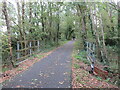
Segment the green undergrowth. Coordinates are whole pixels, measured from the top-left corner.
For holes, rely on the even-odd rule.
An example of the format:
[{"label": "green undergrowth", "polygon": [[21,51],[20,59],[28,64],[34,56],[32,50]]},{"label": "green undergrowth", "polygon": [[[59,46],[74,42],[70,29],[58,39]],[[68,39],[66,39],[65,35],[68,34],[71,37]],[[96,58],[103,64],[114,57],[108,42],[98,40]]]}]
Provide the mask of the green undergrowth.
[{"label": "green undergrowth", "polygon": [[86,52],[85,51],[81,51],[76,55],[74,56],[75,58],[85,63],[85,64],[89,64],[91,63],[87,60],[86,56]]},{"label": "green undergrowth", "polygon": [[91,63],[87,60],[86,55],[86,50],[85,52],[84,47],[81,39],[78,39],[74,44],[74,46],[73,57],[76,58],[76,59],[81,61],[86,64],[90,64]]},{"label": "green undergrowth", "polygon": [[[86,52],[81,45],[81,48],[80,45],[77,43],[79,42],[75,42],[73,53],[72,56],[76,59],[74,60],[78,60],[75,62],[79,62],[76,64],[73,65],[75,69],[79,69],[80,67],[80,66],[78,63],[80,63],[81,61],[86,64],[89,65],[90,65],[90,63],[87,59],[86,56]],[[111,80],[111,78],[107,77],[109,78],[103,79],[102,78],[98,76],[94,76],[97,80],[102,81],[104,81],[110,84],[116,85],[117,83],[117,81],[113,80]],[[113,63],[109,63],[111,64],[110,67],[116,69],[118,66],[115,64]],[[77,79],[79,82],[80,78],[78,76],[80,75],[78,74]],[[116,79],[117,80],[117,79],[114,75],[114,78],[113,79]],[[111,60],[113,61],[117,60],[115,59],[116,60]],[[79,47],[77,46],[79,45]],[[111,58],[112,58],[112,57],[111,56]],[[110,70],[111,70],[111,69],[110,68]],[[115,71],[114,70],[114,72],[115,72]],[[113,81],[114,81],[114,82],[113,83]]]},{"label": "green undergrowth", "polygon": [[[80,61],[81,61],[86,64],[90,64],[91,63],[87,60],[86,56],[86,52],[83,48],[83,44],[82,44],[81,40],[77,40],[74,44],[74,48],[72,56],[76,59]],[[76,67],[78,65],[73,65]]]},{"label": "green undergrowth", "polygon": [[45,53],[50,51],[64,44],[68,42],[68,40],[63,40],[65,41],[59,41],[59,44],[57,46],[56,44],[52,45],[46,45],[40,49],[40,53]]},{"label": "green undergrowth", "polygon": [[2,67],[2,72],[4,72],[10,69],[7,67],[3,68]]},{"label": "green undergrowth", "polygon": [[77,69],[81,67],[77,64],[74,64],[74,68]]}]

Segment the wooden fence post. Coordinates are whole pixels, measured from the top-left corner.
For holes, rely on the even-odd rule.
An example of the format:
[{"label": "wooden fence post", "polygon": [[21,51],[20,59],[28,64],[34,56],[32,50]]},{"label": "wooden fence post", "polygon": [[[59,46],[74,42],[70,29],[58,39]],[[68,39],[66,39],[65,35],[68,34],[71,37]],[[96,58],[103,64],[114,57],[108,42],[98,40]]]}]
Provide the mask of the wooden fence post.
[{"label": "wooden fence post", "polygon": [[27,46],[26,48],[27,41],[24,42],[25,46],[25,57],[27,54],[27,49],[26,51]]},{"label": "wooden fence post", "polygon": [[91,58],[91,43],[89,41],[89,48],[88,46],[89,51],[89,55]]},{"label": "wooden fence post", "polygon": [[93,44],[93,58],[95,58],[95,44]]},{"label": "wooden fence post", "polygon": [[36,41],[33,41],[34,45],[34,53],[36,49],[35,46]]},{"label": "wooden fence post", "polygon": [[90,52],[89,47],[89,42],[85,42],[87,43],[87,58],[90,62],[89,55],[89,50]]},{"label": "wooden fence post", "polygon": [[88,42],[86,42],[87,44],[87,55],[88,53]]},{"label": "wooden fence post", "polygon": [[[17,52],[17,59],[21,58],[20,57],[20,54],[18,50]],[[19,42],[17,42],[17,50],[21,49],[20,48]]]},{"label": "wooden fence post", "polygon": [[31,41],[29,42],[30,50],[30,56],[32,54],[31,45]]},{"label": "wooden fence post", "polygon": [[39,43],[39,39],[37,42],[38,48],[38,53],[39,51],[39,45],[40,47]]}]

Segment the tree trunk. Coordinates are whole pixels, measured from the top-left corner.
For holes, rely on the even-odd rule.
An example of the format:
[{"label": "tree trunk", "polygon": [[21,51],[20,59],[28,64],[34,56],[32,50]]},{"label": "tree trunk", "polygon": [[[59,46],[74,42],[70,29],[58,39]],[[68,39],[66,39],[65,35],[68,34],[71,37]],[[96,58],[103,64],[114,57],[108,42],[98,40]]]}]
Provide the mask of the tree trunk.
[{"label": "tree trunk", "polygon": [[[120,0],[117,4],[118,8],[118,45],[117,43],[118,51],[118,73],[120,74]],[[119,74],[118,80],[118,84],[117,82],[119,89],[120,87],[120,75]]]},{"label": "tree trunk", "polygon": [[59,23],[60,23],[59,12],[59,7],[56,8],[58,8],[57,19],[58,17],[57,29],[57,38],[56,36],[57,40],[57,44],[58,46],[59,38],[59,32],[60,28]]},{"label": "tree trunk", "polygon": [[26,40],[25,31],[25,25],[24,27],[25,19],[25,7],[24,9],[25,5],[24,0],[22,2],[22,27],[24,38],[24,40]]},{"label": "tree trunk", "polygon": [[30,1],[29,6],[29,21],[31,24],[32,14],[32,3]]},{"label": "tree trunk", "polygon": [[13,56],[12,48],[11,43],[11,35],[10,24],[8,16],[7,8],[7,4],[4,0],[3,5],[3,12],[5,19],[7,28],[8,36],[8,44],[10,51],[10,58],[12,66],[14,67]]},{"label": "tree trunk", "polygon": [[104,30],[102,20],[101,13],[100,16],[100,20],[101,24],[100,22],[101,28],[102,39],[102,43],[104,54],[106,62],[109,64],[108,59],[107,52],[105,44],[105,43]]},{"label": "tree trunk", "polygon": [[[97,25],[95,26],[95,20],[96,20],[96,22],[97,22],[97,17],[93,16],[93,10],[92,10],[92,7],[90,7],[91,18],[92,18],[93,31],[95,36],[95,40],[96,40],[96,46],[97,46],[97,56],[98,56],[98,58],[100,59],[100,61],[102,61],[102,57],[101,54],[102,54],[102,52],[100,47],[100,39],[99,39],[99,35],[98,36]],[[94,5],[94,9],[95,9],[95,5]],[[97,23],[96,24],[97,24]]]},{"label": "tree trunk", "polygon": [[44,32],[44,27],[45,29],[44,24],[44,20],[43,16],[44,18],[43,13],[43,2],[41,2],[41,16],[42,28],[42,32]]},{"label": "tree trunk", "polygon": [[52,3],[50,2],[48,2],[49,6],[49,11],[48,12],[49,16],[48,14],[49,18],[49,37],[50,35],[49,39],[52,43],[52,32],[51,34],[52,28]]},{"label": "tree trunk", "polygon": [[23,33],[21,29],[21,18],[20,11],[20,7],[19,2],[17,2],[17,6],[18,14],[18,22],[20,35],[20,39],[21,41],[24,40]]},{"label": "tree trunk", "polygon": [[84,48],[86,48],[85,44],[86,46],[85,42],[86,44],[86,35],[87,37],[86,29],[85,18],[86,17],[81,14],[83,13],[81,8],[79,4],[78,5],[78,9],[80,10],[78,10],[80,14],[79,17],[81,15],[82,16],[81,20],[82,24],[82,36],[83,42],[84,46],[83,44]]},{"label": "tree trunk", "polygon": [[[32,33],[31,24],[32,26],[32,20],[31,22],[32,16],[32,3],[30,1],[29,6],[29,21],[30,25],[29,32]],[[32,38],[32,37],[31,36],[31,38]]]},{"label": "tree trunk", "polygon": [[90,21],[90,26],[93,38],[95,38],[95,34],[94,33],[92,20],[90,13],[89,12],[89,16],[88,17]]}]

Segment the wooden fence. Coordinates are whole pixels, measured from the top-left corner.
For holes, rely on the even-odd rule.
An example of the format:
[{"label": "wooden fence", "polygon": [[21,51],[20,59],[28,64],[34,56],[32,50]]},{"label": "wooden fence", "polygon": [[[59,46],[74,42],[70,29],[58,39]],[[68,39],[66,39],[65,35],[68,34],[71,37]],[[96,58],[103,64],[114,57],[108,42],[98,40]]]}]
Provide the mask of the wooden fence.
[{"label": "wooden fence", "polygon": [[94,69],[94,64],[96,59],[95,56],[95,44],[94,43],[86,42],[86,46],[87,54],[87,58],[90,62],[91,64],[91,68],[93,72]]},{"label": "wooden fence", "polygon": [[86,42],[86,43],[87,47],[86,45],[87,53],[87,58],[90,62],[91,63],[91,67],[92,73],[94,72],[99,76],[105,79],[108,75],[108,72],[102,69],[104,68],[100,66],[102,65],[98,64],[98,62],[95,56],[96,47],[94,43]]},{"label": "wooden fence", "polygon": [[38,40],[31,40],[27,41],[17,41],[17,60],[20,60],[32,55],[33,53],[41,51],[40,50],[40,41]]}]

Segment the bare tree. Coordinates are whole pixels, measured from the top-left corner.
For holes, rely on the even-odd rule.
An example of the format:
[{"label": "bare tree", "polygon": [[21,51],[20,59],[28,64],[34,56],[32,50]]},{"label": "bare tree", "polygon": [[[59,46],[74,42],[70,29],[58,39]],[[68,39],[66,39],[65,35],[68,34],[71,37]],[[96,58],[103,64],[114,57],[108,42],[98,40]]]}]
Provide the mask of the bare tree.
[{"label": "bare tree", "polygon": [[24,40],[23,33],[21,27],[21,18],[20,11],[20,7],[19,2],[15,2],[17,3],[17,7],[18,17],[18,24],[19,28],[20,36],[21,41]]}]

